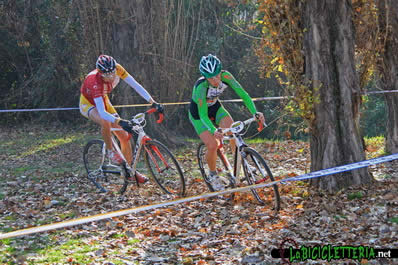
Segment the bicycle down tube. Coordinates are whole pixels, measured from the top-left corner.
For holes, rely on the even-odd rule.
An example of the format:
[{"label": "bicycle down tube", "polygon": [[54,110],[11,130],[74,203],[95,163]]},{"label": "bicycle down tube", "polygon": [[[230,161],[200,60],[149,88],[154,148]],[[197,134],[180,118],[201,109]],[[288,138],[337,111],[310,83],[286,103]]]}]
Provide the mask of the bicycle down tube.
[{"label": "bicycle down tube", "polygon": [[[231,165],[225,152],[224,153],[223,141],[222,141],[217,151],[217,155],[227,172],[227,175],[230,180],[229,183],[225,182],[225,174],[218,170],[217,177],[225,184],[224,188],[231,187],[246,179],[247,184],[251,185],[269,181],[275,181],[272,173],[264,159],[256,150],[246,145],[242,136],[246,133],[242,133],[245,126],[256,120],[252,118],[245,121],[238,121],[233,123],[230,128],[219,128],[218,130],[224,134],[230,134],[224,136],[222,140],[235,141],[235,149],[233,153],[234,161],[233,173],[231,170]],[[199,145],[198,150],[199,167],[205,182],[211,191],[215,191],[208,179],[209,169],[206,165],[205,156],[206,147],[203,143]],[[254,197],[260,204],[270,203],[269,190],[261,189],[250,189]],[[280,197],[277,185],[273,185],[273,192],[271,191],[274,203],[274,209],[279,212],[280,206]],[[265,127],[259,124],[259,132]]]}]

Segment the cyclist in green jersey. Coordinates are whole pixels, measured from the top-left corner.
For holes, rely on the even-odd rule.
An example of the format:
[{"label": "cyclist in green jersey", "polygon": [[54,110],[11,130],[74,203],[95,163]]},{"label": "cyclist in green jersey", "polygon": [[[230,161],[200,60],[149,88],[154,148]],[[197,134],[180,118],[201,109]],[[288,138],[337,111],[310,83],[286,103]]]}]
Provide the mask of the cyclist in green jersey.
[{"label": "cyclist in green jersey", "polygon": [[[249,95],[242,87],[229,71],[223,70],[221,62],[216,56],[210,54],[201,58],[199,66],[199,70],[202,75],[195,83],[191,100],[189,114],[189,118],[199,136],[206,146],[208,151],[206,155],[207,162],[210,170],[210,177],[211,185],[217,190],[223,189],[224,187],[217,175],[216,168],[217,151],[220,140],[223,138],[223,134],[217,130],[216,126],[223,128],[229,128],[233,122],[231,116],[219,101],[219,97],[228,87],[232,88],[243,101],[249,112],[264,124],[264,117],[262,113],[257,111],[253,101]],[[231,141],[232,146],[234,151],[235,146],[233,141]]]}]

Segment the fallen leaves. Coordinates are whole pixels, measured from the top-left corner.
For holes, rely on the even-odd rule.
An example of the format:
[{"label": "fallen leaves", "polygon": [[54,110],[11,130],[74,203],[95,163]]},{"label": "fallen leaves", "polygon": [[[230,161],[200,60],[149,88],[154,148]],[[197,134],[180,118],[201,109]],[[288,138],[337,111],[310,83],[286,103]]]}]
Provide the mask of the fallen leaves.
[{"label": "fallen leaves", "polygon": [[[67,262],[77,264],[77,255],[84,247],[91,246],[84,252],[89,264],[121,261],[125,262],[149,264],[257,264],[265,263],[274,264],[280,261],[270,258],[270,251],[275,248],[286,238],[293,238],[301,245],[320,244],[361,244],[384,248],[395,245],[398,230],[398,184],[394,178],[384,178],[370,186],[349,189],[331,196],[326,196],[311,190],[306,182],[294,182],[279,186],[282,199],[282,209],[278,216],[267,206],[259,206],[250,192],[235,193],[234,197],[228,196],[204,199],[175,206],[134,214],[16,239],[0,246],[0,260],[7,248],[12,247],[17,250],[6,257],[13,259],[24,254],[27,261],[39,264],[52,264],[45,260],[45,254],[39,254],[38,249],[50,253],[58,247],[64,246],[69,256],[57,263],[61,264]],[[69,151],[67,143],[59,154],[52,152],[40,152],[21,162],[16,156],[0,163],[0,173],[5,182],[0,183],[4,198],[0,202],[0,230],[7,231],[111,211],[169,200],[158,189],[156,185],[143,185],[139,189],[131,186],[124,197],[111,193],[99,194],[86,179],[82,170],[53,174],[46,172],[57,168],[53,161],[63,161],[68,153],[68,159],[82,168],[81,150],[71,143],[70,148],[77,151]],[[254,145],[267,160],[277,179],[296,176],[309,171],[309,147],[307,143],[288,141],[275,143]],[[186,173],[188,196],[208,191],[200,176],[197,168],[194,145],[185,150],[174,150],[185,161],[183,166]],[[43,165],[40,169],[34,169],[34,173],[10,174],[11,164],[23,168],[27,162]],[[379,175],[393,172],[393,168],[387,164],[371,168]],[[66,249],[68,241],[77,238],[81,245]]]}]

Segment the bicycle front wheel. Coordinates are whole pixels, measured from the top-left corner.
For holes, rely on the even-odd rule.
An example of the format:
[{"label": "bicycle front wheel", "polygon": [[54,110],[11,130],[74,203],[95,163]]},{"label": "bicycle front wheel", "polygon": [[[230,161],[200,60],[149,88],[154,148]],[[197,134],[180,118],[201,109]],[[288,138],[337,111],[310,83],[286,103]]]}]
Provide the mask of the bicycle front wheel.
[{"label": "bicycle front wheel", "polygon": [[150,140],[144,145],[145,153],[145,160],[147,164],[149,170],[153,178],[157,184],[165,193],[174,195],[183,196],[185,195],[185,182],[184,178],[183,173],[178,162],[172,153],[168,149],[168,148],[161,143],[155,140]]},{"label": "bicycle front wheel", "polygon": [[84,148],[83,155],[83,159],[87,174],[88,179],[102,192],[115,191],[123,193],[126,188],[126,180],[120,174],[121,169],[117,166],[112,165],[106,157],[105,152],[104,141],[97,139],[88,142]]},{"label": "bicycle front wheel", "polygon": [[[253,149],[249,147],[245,147],[243,150],[244,154],[242,157],[242,164],[245,177],[249,185],[258,184],[266,182],[270,182],[275,181],[271,171],[265,161],[259,153]],[[272,205],[275,211],[280,211],[280,196],[277,184],[275,184],[270,187],[267,187],[255,189],[251,189],[254,196],[260,204],[265,205]]]}]

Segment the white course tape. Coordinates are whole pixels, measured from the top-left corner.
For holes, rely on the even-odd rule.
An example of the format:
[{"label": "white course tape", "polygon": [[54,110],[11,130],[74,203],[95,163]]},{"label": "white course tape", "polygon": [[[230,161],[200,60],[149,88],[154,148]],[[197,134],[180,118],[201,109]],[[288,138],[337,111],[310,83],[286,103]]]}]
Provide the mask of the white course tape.
[{"label": "white course tape", "polygon": [[[79,110],[79,108],[75,107],[72,107],[68,108],[51,108],[31,109],[16,109],[0,110],[0,113],[21,112],[32,112],[49,111],[53,111],[74,110]],[[130,105],[114,105],[115,108],[132,107],[142,107],[151,106],[151,104],[132,104]],[[253,101],[276,100],[277,100],[285,98],[290,98],[288,97],[263,97],[261,98],[252,98]],[[187,105],[191,103],[189,102],[171,102],[169,103],[162,103],[160,104],[167,105]],[[243,102],[243,100],[241,99],[234,99],[230,100],[219,100],[222,102]]]},{"label": "white course tape", "polygon": [[[79,108],[75,107],[71,107],[69,108],[52,108],[30,109],[10,109],[0,110],[0,113],[21,112],[30,112],[51,111],[72,110],[79,110]],[[276,100],[277,100],[294,97],[292,96],[281,96],[277,97],[268,97],[252,98],[253,101]],[[398,90],[382,90],[378,91],[368,91],[361,93],[364,94],[377,94],[394,93],[398,92]],[[151,106],[151,104],[134,104],[130,105],[115,105],[114,107],[118,108],[125,107],[134,107]],[[191,103],[189,102],[172,102],[168,103],[161,103],[164,105],[187,105]],[[222,102],[241,102],[244,100],[240,99],[234,99],[230,100],[219,100]]]},{"label": "white course tape", "polygon": [[381,94],[390,93],[394,93],[398,92],[398,90],[380,90],[378,91],[367,91],[362,93],[365,94]]},{"label": "white course tape", "polygon": [[70,110],[78,110],[80,109],[76,107],[72,108],[72,107],[70,108],[51,108],[33,109],[16,109],[0,110],[0,113],[13,112],[32,112],[49,111],[53,111]]},{"label": "white course tape", "polygon": [[[30,112],[51,111],[73,110],[79,110],[79,108],[75,107],[71,107],[69,108],[52,108],[30,109],[12,109],[0,110],[0,113],[21,112]],[[294,96],[280,96],[276,97],[268,97],[252,98],[253,101],[277,100],[291,98]],[[363,94],[377,94],[394,93],[398,92],[398,90],[382,90],[378,91],[371,91],[363,92]],[[132,104],[130,105],[114,105],[115,108],[130,107],[136,107],[151,106],[151,104]],[[172,102],[168,103],[161,103],[164,105],[187,105],[191,103],[189,102]],[[241,102],[244,100],[240,99],[234,99],[230,100],[219,100],[222,102]]]},{"label": "white course tape", "polygon": [[398,153],[391,155],[372,159],[327,169],[322,170],[298,176],[267,183],[263,183],[242,187],[235,188],[216,192],[207,193],[199,195],[178,199],[156,204],[143,206],[122,210],[89,216],[65,221],[41,226],[23,229],[0,234],[0,239],[10,238],[42,232],[58,229],[101,220],[110,218],[154,209],[183,203],[201,199],[208,198],[229,193],[244,191],[255,188],[262,188],[285,182],[302,180],[324,176],[343,172],[370,166],[375,164],[382,163],[398,159]]}]

